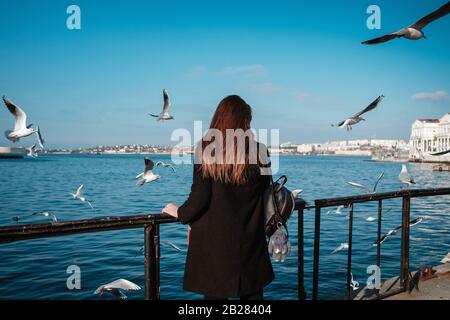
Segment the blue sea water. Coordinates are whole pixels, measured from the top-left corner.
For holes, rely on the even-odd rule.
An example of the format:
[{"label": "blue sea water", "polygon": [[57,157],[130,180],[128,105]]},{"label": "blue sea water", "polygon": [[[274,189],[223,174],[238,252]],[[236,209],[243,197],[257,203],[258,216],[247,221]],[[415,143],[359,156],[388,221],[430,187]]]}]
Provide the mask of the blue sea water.
[{"label": "blue sea water", "polygon": [[[156,169],[164,177],[157,182],[140,187],[136,186],[134,176],[143,170],[143,155],[42,155],[36,159],[0,160],[0,225],[14,225],[13,216],[21,216],[21,223],[47,222],[49,218],[29,215],[34,212],[46,211],[56,214],[60,221],[107,216],[132,215],[148,213],[159,213],[165,204],[170,202],[181,204],[189,193],[193,168],[188,164],[176,166],[177,172],[173,173],[166,169]],[[0,245],[0,299],[97,299],[93,292],[100,285],[119,278],[125,278],[142,286],[144,278],[143,257],[139,250],[143,243],[143,229],[136,229],[47,238]],[[310,203],[319,198],[343,196],[362,193],[345,183],[351,181],[371,185],[382,170],[386,173],[377,191],[391,191],[399,189],[398,175],[401,164],[368,162],[367,158],[352,157],[281,156],[279,174],[287,174],[289,189],[304,188],[303,197]],[[442,196],[411,200],[411,217],[424,217],[423,222],[411,228],[411,269],[426,264],[437,264],[450,249],[450,196]],[[345,292],[347,257],[346,250],[334,254],[330,254],[341,243],[347,242],[348,222],[345,209],[343,215],[326,215],[326,208],[322,215],[319,297],[330,299],[343,297]],[[364,220],[369,215],[376,216],[376,204],[356,204],[354,210],[353,259],[352,263],[354,278],[364,285],[368,276],[365,268],[375,263],[376,248],[371,245],[376,238],[377,223]],[[277,278],[265,289],[265,299],[297,299],[297,217],[295,213],[289,223],[292,254],[284,263],[273,263]],[[161,299],[200,299],[199,295],[182,291],[182,287],[185,253],[166,246],[161,246]],[[433,172],[429,164],[408,164],[409,171],[417,182],[416,188],[450,187],[450,172]],[[381,278],[385,280],[399,274],[400,238],[398,234],[382,243]],[[311,294],[314,212],[305,211],[305,274],[307,293]],[[170,241],[185,251],[187,227],[179,224],[161,225],[161,241]],[[384,201],[383,208],[390,211],[383,217],[382,231],[385,232],[401,224],[401,199]],[[81,268],[81,290],[68,290],[66,284],[67,276],[66,270],[72,264]],[[69,192],[74,192],[80,184],[84,184],[86,197],[93,202],[94,209],[70,197]],[[144,294],[140,292],[128,294],[130,299],[142,299]],[[171,156],[158,155],[151,158],[169,161]]]}]

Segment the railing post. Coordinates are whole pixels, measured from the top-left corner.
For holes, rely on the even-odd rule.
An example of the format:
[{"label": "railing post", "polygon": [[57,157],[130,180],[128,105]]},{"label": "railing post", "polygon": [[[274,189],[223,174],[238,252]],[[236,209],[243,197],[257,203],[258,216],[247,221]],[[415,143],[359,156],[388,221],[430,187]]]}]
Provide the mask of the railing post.
[{"label": "railing post", "polygon": [[312,300],[318,300],[318,290],[319,270],[319,266],[320,244],[320,226],[321,212],[321,208],[316,201],[315,206],[315,217],[314,240],[314,250],[313,273],[313,277]]},{"label": "railing post", "polygon": [[160,296],[160,250],[159,227],[159,223],[152,223],[145,226],[144,231],[144,266],[145,288],[145,300],[159,300]]},{"label": "railing post", "polygon": [[381,246],[380,242],[381,238],[381,234],[382,216],[382,200],[379,200],[378,203],[378,221],[377,230],[377,242],[378,244],[376,248],[376,264],[379,269],[381,265]]},{"label": "railing post", "polygon": [[409,290],[409,280],[410,276],[409,271],[409,234],[410,228],[409,224],[410,216],[410,196],[404,196],[402,206],[402,225],[401,248],[401,262],[400,281],[401,287],[405,289],[405,290]]},{"label": "railing post", "polygon": [[349,301],[352,297],[352,289],[351,285],[352,265],[352,246],[353,224],[353,203],[352,203],[348,206],[349,218],[349,224],[348,229],[349,227],[348,240],[348,246],[347,267],[347,298]]},{"label": "railing post", "polygon": [[306,300],[306,294],[304,284],[304,203],[298,211],[298,268],[298,296],[299,300]]}]

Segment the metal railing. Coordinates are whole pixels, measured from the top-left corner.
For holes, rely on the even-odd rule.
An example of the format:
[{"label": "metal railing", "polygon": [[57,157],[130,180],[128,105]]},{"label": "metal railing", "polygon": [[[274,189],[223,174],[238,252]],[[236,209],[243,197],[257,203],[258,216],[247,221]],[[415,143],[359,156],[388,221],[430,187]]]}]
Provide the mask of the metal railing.
[{"label": "metal railing", "polygon": [[[6,226],[0,227],[0,243],[8,243],[33,239],[88,233],[140,228],[144,228],[144,296],[146,300],[158,300],[160,296],[160,224],[174,223],[178,220],[165,214],[146,214],[133,216],[111,216],[98,218],[59,222]],[[301,301],[307,298],[304,282],[304,211],[310,209],[315,209],[314,236],[314,253],[312,299],[318,299],[321,208],[343,205],[349,209],[349,223],[347,271],[347,283],[348,297],[351,298],[350,278],[351,274],[352,250],[353,208],[354,204],[371,201],[378,201],[378,243],[381,237],[382,201],[388,199],[403,198],[402,223],[401,268],[400,276],[401,282],[401,291],[406,290],[408,285],[409,269],[409,226],[410,198],[445,195],[450,195],[450,187],[442,189],[411,190],[346,197],[315,200],[315,206],[307,206],[303,200],[298,199],[295,208],[297,212],[298,232],[298,297]],[[377,250],[377,266],[380,266],[381,249],[379,244]]]},{"label": "metal railing", "polygon": [[373,194],[360,195],[356,196],[315,200],[315,206],[310,208],[315,208],[314,236],[313,271],[312,300],[318,300],[319,274],[320,240],[321,222],[321,208],[334,207],[342,205],[348,208],[348,215],[349,219],[348,226],[348,242],[347,265],[347,298],[352,299],[351,277],[352,263],[353,218],[354,204],[374,201],[378,203],[377,249],[376,258],[376,265],[380,268],[381,254],[381,247],[380,242],[381,236],[382,214],[382,208],[383,200],[399,198],[402,198],[402,214],[400,268],[400,287],[378,296],[377,298],[381,299],[408,290],[410,282],[409,261],[409,245],[410,215],[410,200],[414,198],[436,196],[450,195],[450,188],[443,188],[439,189],[415,189]]}]

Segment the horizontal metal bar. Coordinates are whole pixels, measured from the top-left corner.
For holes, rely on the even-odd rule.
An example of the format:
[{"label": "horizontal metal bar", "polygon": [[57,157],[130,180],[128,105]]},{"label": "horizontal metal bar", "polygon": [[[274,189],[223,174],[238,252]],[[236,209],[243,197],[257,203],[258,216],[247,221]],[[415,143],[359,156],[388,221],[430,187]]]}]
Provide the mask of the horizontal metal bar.
[{"label": "horizontal metal bar", "polygon": [[145,227],[145,225],[152,224],[173,223],[179,220],[165,214],[145,214],[147,215],[125,216],[111,216],[89,219],[68,221],[45,223],[8,226],[0,227],[0,243],[5,243],[18,241],[38,238],[59,236],[92,232],[97,232]]},{"label": "horizontal metal bar", "polygon": [[341,205],[347,205],[351,203],[357,203],[371,201],[381,200],[395,198],[401,198],[406,196],[411,198],[420,197],[433,196],[446,195],[450,195],[450,188],[440,188],[438,189],[419,189],[401,190],[393,192],[380,193],[359,195],[353,196],[333,198],[315,200],[315,206],[326,207],[336,206]]}]

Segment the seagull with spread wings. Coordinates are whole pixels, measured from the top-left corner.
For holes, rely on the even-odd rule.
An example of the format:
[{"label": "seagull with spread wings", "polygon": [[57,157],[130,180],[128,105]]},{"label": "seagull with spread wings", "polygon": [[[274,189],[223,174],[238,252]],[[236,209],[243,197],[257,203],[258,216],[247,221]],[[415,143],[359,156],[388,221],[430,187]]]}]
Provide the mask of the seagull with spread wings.
[{"label": "seagull with spread wings", "polygon": [[82,195],[84,185],[82,183],[78,188],[76,192],[74,193],[69,193],[73,198],[74,199],[78,199],[82,202],[86,202],[91,208],[92,210],[93,208],[93,207],[90,201],[86,201],[88,200]]},{"label": "seagull with spread wings", "polygon": [[[384,95],[381,95],[377,98],[363,110],[350,117],[345,120],[340,122],[341,123],[336,124],[337,127],[342,128],[346,128],[347,131],[352,130],[352,126],[360,122],[361,121],[365,121],[365,119],[361,117],[363,114],[375,109],[384,98]],[[333,123],[331,126],[335,126]]]},{"label": "seagull with spread wings", "polygon": [[371,191],[367,186],[358,183],[352,182],[346,182],[353,187],[365,190],[370,194],[375,193],[380,180],[381,180],[384,175],[384,172],[381,172],[381,173],[378,177]]},{"label": "seagull with spread wings", "polygon": [[117,299],[123,300],[128,298],[127,297],[121,290],[128,291],[137,291],[142,289],[136,284],[128,280],[124,279],[119,279],[104,285],[102,285],[95,290],[93,294],[97,294],[101,297],[105,292],[109,293],[115,297]]},{"label": "seagull with spread wings", "polygon": [[161,178],[161,176],[153,173],[154,163],[151,159],[147,158],[144,159],[145,167],[144,172],[141,173],[136,176],[136,179],[140,179],[137,182],[138,185],[142,186],[146,183],[152,182]]},{"label": "seagull with spread wings", "polygon": [[418,40],[422,38],[428,39],[427,38],[422,30],[424,28],[430,23],[450,13],[450,1],[449,1],[438,9],[424,17],[419,20],[413,24],[407,27],[403,28],[399,30],[383,36],[362,42],[362,44],[371,45],[377,44],[389,41],[394,39],[402,37],[411,40]]},{"label": "seagull with spread wings", "polygon": [[18,142],[21,138],[26,137],[34,133],[37,133],[39,129],[37,128],[32,128],[32,124],[28,125],[26,124],[27,120],[27,115],[20,107],[5,96],[3,96],[3,100],[6,106],[10,112],[14,117],[15,121],[14,128],[13,130],[5,130],[5,137],[13,142]]},{"label": "seagull with spread wings", "polygon": [[157,120],[157,121],[164,120],[169,120],[174,119],[173,116],[170,115],[169,111],[171,104],[170,105],[170,100],[168,92],[166,89],[163,89],[163,97],[164,101],[163,108],[162,112],[158,115],[152,114],[149,115],[158,119]]},{"label": "seagull with spread wings", "polygon": [[161,166],[165,168],[169,168],[175,173],[176,171],[174,167],[170,164],[169,163],[165,163],[162,161],[158,161],[155,166],[157,167]]}]

